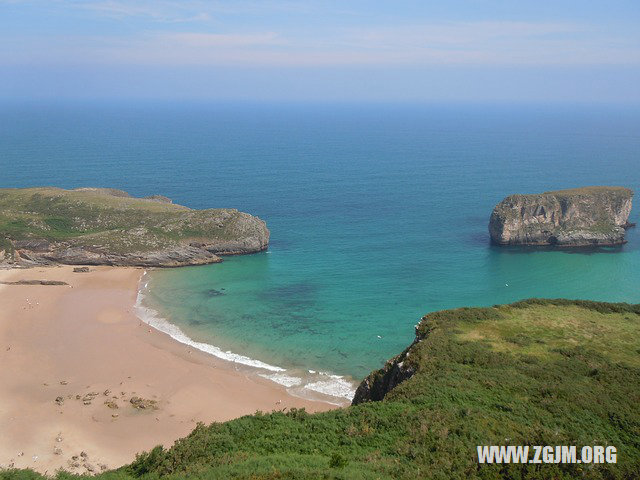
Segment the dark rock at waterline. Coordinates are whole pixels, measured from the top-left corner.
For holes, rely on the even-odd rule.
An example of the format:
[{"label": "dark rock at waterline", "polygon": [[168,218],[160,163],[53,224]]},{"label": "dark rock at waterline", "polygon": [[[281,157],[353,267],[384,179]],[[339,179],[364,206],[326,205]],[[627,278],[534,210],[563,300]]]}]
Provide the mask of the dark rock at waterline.
[{"label": "dark rock at waterline", "polygon": [[221,296],[226,294],[220,290],[212,289],[210,289],[205,292],[205,293],[207,296],[212,297]]}]

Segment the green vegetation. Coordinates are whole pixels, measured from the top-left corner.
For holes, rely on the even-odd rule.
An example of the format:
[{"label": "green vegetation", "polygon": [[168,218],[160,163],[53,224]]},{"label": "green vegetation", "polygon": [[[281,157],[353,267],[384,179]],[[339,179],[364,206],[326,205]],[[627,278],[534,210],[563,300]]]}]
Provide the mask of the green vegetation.
[{"label": "green vegetation", "polygon": [[[14,257],[15,251],[14,247],[12,243],[9,239],[4,237],[0,235],[0,252],[4,252],[4,256],[11,261]],[[1,258],[3,256],[1,255],[0,255]]]},{"label": "green vegetation", "polygon": [[[534,299],[492,308],[464,308],[427,314],[416,329],[418,341],[371,378],[379,378],[401,359],[415,370],[413,376],[386,393],[382,401],[363,403],[349,408],[313,415],[297,410],[248,416],[228,422],[199,427],[168,450],[158,447],[140,455],[131,465],[97,476],[102,480],[155,479],[159,478],[248,479],[503,479],[639,479],[640,470],[640,305],[614,304],[579,301]],[[476,445],[614,445],[617,449],[618,464],[528,464],[478,465],[476,457]],[[42,478],[30,471],[4,471],[0,477],[6,480],[36,480]],[[59,478],[71,478],[62,472]]]},{"label": "green vegetation", "polygon": [[[210,244],[238,240],[257,227],[247,228],[249,215],[230,209],[192,210],[182,206],[172,204],[158,196],[146,199],[130,197],[126,192],[110,189],[89,189],[67,190],[48,188],[0,189],[0,237],[5,241],[43,240],[115,254],[150,252],[173,247],[180,244],[199,242]],[[259,230],[252,235],[261,235]]]},{"label": "green vegetation", "polygon": [[588,195],[599,194],[614,195],[623,198],[627,198],[631,195],[633,195],[632,191],[628,188],[616,186],[589,186],[585,187],[544,192],[544,195],[551,194],[558,197],[564,197],[580,195]]}]

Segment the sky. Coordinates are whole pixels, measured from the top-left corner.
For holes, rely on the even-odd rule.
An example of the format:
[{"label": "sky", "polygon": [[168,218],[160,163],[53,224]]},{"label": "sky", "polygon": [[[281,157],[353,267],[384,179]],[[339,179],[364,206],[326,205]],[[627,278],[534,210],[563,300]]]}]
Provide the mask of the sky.
[{"label": "sky", "polygon": [[138,0],[0,0],[0,98],[18,100],[66,99],[73,100],[108,99],[325,102],[344,101],[407,102],[545,102],[640,104],[640,0],[466,0],[429,1],[425,0],[297,0],[217,0]]}]

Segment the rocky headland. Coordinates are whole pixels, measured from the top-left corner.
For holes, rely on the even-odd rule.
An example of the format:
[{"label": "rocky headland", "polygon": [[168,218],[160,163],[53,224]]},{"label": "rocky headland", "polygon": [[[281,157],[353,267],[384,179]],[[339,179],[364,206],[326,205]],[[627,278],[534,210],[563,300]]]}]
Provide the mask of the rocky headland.
[{"label": "rocky headland", "polygon": [[172,203],[170,199],[157,195],[145,198],[135,198],[121,190],[89,188],[70,190],[47,187],[20,189],[0,189],[0,266],[19,267],[54,264],[171,267],[216,263],[221,261],[220,255],[248,254],[264,250],[268,247],[269,231],[261,219],[234,209],[217,209],[195,210]]},{"label": "rocky headland", "polygon": [[632,206],[633,191],[627,188],[617,187],[594,186],[574,189],[547,192],[540,194],[525,195],[521,194],[511,195],[502,200],[494,209],[489,222],[489,230],[492,242],[499,245],[551,245],[567,247],[590,246],[613,246],[625,243],[625,230],[633,225],[628,221]]}]

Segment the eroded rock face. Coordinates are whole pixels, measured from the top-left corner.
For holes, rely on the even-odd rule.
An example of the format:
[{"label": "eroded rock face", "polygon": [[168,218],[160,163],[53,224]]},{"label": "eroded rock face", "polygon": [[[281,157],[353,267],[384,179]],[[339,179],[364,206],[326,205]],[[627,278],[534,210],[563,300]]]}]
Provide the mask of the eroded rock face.
[{"label": "eroded rock face", "polygon": [[385,395],[402,382],[410,378],[415,373],[414,369],[407,365],[403,360],[407,353],[404,353],[399,356],[392,359],[380,370],[374,372],[365,378],[358,387],[352,401],[352,405],[356,405],[367,402],[374,401],[379,401],[384,399]]},{"label": "eroded rock face", "polygon": [[625,229],[632,225],[628,221],[632,206],[633,191],[622,187],[585,187],[577,189],[556,191],[530,195],[512,195],[507,197],[495,207],[490,219],[489,230],[492,242],[501,245],[547,245],[570,246],[610,246],[624,244]]},{"label": "eroded rock face", "polygon": [[415,328],[415,338],[411,345],[400,354],[387,361],[383,368],[373,372],[366,377],[359,385],[352,400],[352,405],[357,405],[363,403],[383,400],[388,393],[401,383],[410,378],[416,373],[416,367],[410,358],[413,348],[427,337],[429,333],[429,328],[420,328],[429,322],[428,316],[424,316]]},{"label": "eroded rock face", "polygon": [[[111,251],[105,248],[86,246],[75,246],[67,242],[60,242],[50,243],[48,249],[33,250],[20,242],[16,242],[15,247],[10,256],[5,252],[0,252],[0,266],[13,267],[22,267],[63,264],[67,265],[118,266],[161,267],[174,267],[200,265],[223,262],[219,256],[203,248],[195,246],[179,244],[154,251],[124,253]],[[241,253],[250,253],[264,250],[266,246],[259,249],[246,251]]]},{"label": "eroded rock face", "polygon": [[[110,189],[86,188],[69,190],[45,187],[30,189],[0,189],[0,226],[8,225],[4,230],[0,228],[0,267],[23,267],[53,264],[158,267],[172,267],[207,264],[221,262],[220,255],[248,254],[267,250],[269,242],[269,232],[264,221],[254,216],[232,209],[217,209],[195,210],[174,204],[167,197],[155,196],[143,199],[135,198],[122,191]],[[19,230],[11,225],[21,225]]]},{"label": "eroded rock face", "polygon": [[167,249],[156,251],[136,253],[117,253],[92,249],[87,247],[79,247],[57,244],[49,252],[33,252],[26,250],[18,250],[21,259],[30,261],[36,264],[96,265],[158,267],[174,267],[218,263],[222,261],[220,257],[206,250],[200,248],[180,245]]}]

